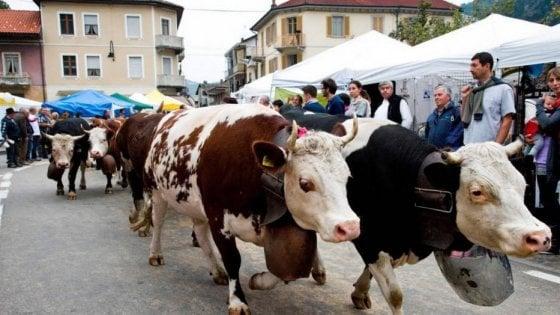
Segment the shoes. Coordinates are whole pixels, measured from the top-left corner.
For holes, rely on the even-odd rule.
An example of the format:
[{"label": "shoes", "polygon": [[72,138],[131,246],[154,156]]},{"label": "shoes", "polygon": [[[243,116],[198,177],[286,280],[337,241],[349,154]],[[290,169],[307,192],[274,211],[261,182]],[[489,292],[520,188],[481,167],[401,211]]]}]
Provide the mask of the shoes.
[{"label": "shoes", "polygon": [[8,164],[8,168],[15,168],[18,166],[15,164]]},{"label": "shoes", "polygon": [[20,164],[25,165],[30,165],[31,163],[30,162],[26,160],[27,161],[24,161]]},{"label": "shoes", "polygon": [[20,163],[16,163],[16,165],[15,163],[16,167],[21,167],[24,165]]},{"label": "shoes", "polygon": [[33,159],[33,161],[42,161],[42,159],[37,157],[38,158]]}]

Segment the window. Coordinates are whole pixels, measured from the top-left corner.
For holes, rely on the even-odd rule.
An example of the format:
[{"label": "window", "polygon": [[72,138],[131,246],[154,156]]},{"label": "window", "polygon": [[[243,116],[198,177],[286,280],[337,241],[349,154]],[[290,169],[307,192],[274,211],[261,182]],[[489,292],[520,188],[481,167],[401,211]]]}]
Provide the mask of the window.
[{"label": "window", "polygon": [[75,55],[64,55],[62,56],[63,70],[63,76],[77,76],[77,56]]},{"label": "window", "polygon": [[3,65],[4,75],[20,75],[21,73],[21,61],[20,54],[18,53],[4,53],[2,54],[3,60]]},{"label": "window", "polygon": [[84,27],[84,33],[85,35],[94,36],[98,36],[99,34],[99,30],[98,15],[96,14],[85,14],[83,15]]},{"label": "window", "polygon": [[129,78],[140,79],[138,78],[143,78],[143,58],[140,56],[129,56],[128,59],[128,72]]},{"label": "window", "polygon": [[126,37],[129,38],[141,38],[141,17],[138,15],[126,15]]},{"label": "window", "polygon": [[290,54],[292,55],[287,55],[287,67],[289,67],[298,63],[298,58],[297,54]]},{"label": "window", "polygon": [[168,57],[163,57],[163,74],[166,75],[171,75],[172,73],[172,58]]},{"label": "window", "polygon": [[384,21],[383,16],[374,16],[373,19],[373,29],[377,31],[378,32],[383,33],[383,27]]},{"label": "window", "polygon": [[170,35],[170,21],[171,20],[164,18],[161,19],[162,35]]},{"label": "window", "polygon": [[295,17],[289,17],[288,19],[287,17],[288,33],[289,34],[294,34],[298,31],[297,28],[297,18]]},{"label": "window", "polygon": [[344,17],[340,16],[333,16],[332,19],[332,36],[335,37],[343,37],[344,35],[343,22],[344,24]]},{"label": "window", "polygon": [[100,56],[96,55],[95,56],[91,55],[86,55],[86,66],[87,76],[90,77],[100,77],[101,75],[101,60]]},{"label": "window", "polygon": [[74,35],[74,17],[73,13],[59,13],[60,30],[60,34],[63,35]]},{"label": "window", "polygon": [[269,69],[268,73],[272,73],[276,71],[278,67],[277,57],[276,59],[276,57],[270,60],[269,61]]}]

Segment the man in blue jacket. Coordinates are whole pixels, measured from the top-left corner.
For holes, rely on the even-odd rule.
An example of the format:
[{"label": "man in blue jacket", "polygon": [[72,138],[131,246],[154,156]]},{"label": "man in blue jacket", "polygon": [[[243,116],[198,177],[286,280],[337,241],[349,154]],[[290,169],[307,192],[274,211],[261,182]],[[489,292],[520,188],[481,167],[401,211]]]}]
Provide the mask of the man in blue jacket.
[{"label": "man in blue jacket", "polygon": [[14,168],[18,166],[16,157],[16,153],[17,143],[21,136],[20,129],[14,119],[15,111],[11,108],[6,108],[6,115],[1,121],[1,126],[0,126],[2,138],[5,141],[10,140],[14,141],[12,143],[8,143],[10,147],[6,148],[7,162],[9,168]]},{"label": "man in blue jacket", "polygon": [[335,115],[344,115],[345,111],[344,103],[340,96],[336,95],[337,85],[333,79],[329,78],[321,82],[322,86],[323,94],[328,100],[326,110],[328,114]]},{"label": "man in blue jacket", "polygon": [[430,143],[441,149],[444,148],[449,148],[456,150],[463,145],[463,127],[460,110],[451,100],[451,91],[447,86],[439,85],[434,90],[434,99],[436,106],[436,108],[432,114],[428,117],[425,132],[425,136],[429,143]]},{"label": "man in blue jacket", "polygon": [[317,113],[326,113],[326,111],[324,107],[318,102],[316,98],[317,96],[317,90],[314,86],[310,85],[309,85],[302,87],[304,104],[303,109],[305,111],[309,111]]}]

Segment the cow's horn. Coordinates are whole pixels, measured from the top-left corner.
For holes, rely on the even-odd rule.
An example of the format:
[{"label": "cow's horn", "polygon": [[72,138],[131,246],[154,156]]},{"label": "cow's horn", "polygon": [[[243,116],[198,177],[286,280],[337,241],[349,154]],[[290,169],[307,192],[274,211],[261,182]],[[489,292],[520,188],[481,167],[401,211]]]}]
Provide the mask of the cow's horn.
[{"label": "cow's horn", "polygon": [[515,141],[509,144],[504,147],[507,155],[510,157],[511,157],[519,153],[523,146],[523,142],[522,138],[517,138]]},{"label": "cow's horn", "polygon": [[44,136],[48,139],[52,141],[54,138],[54,136],[52,135],[47,134],[42,132],[41,134]]},{"label": "cow's horn", "polygon": [[459,153],[455,152],[442,152],[441,154],[441,158],[449,164],[460,164],[463,162],[463,158]]},{"label": "cow's horn", "polygon": [[292,130],[291,134],[287,140],[287,147],[288,151],[294,151],[298,133],[298,126],[295,120],[293,120],[292,125]]},{"label": "cow's horn", "polygon": [[76,136],[72,136],[73,141],[76,141],[84,137],[86,135],[84,134]]},{"label": "cow's horn", "polygon": [[84,125],[80,125],[82,131],[88,134],[90,134],[90,131],[85,129],[83,126]]},{"label": "cow's horn", "polygon": [[352,131],[341,137],[342,143],[343,147],[344,146],[353,140],[356,136],[358,132],[358,119],[356,116],[356,114],[354,114],[353,117],[352,127]]}]

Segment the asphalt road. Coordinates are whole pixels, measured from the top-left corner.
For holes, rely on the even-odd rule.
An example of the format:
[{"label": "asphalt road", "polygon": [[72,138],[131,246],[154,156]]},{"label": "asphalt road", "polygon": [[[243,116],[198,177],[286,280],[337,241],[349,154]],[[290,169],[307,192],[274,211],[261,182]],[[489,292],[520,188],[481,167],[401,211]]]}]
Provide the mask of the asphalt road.
[{"label": "asphalt road", "polygon": [[[114,195],[104,195],[104,176],[90,169],[87,173],[88,190],[79,192],[77,201],[69,201],[64,197],[55,195],[56,184],[46,178],[46,163],[42,162],[23,169],[0,169],[0,298],[0,313],[117,313],[152,314],[156,313],[223,314],[227,312],[227,287],[214,285],[201,250],[191,246],[189,221],[169,210],[164,230],[163,249],[166,265],[154,268],[148,264],[149,238],[140,238],[128,229],[128,210],[132,205],[129,191],[116,186]],[[490,308],[470,305],[459,299],[444,280],[432,256],[417,264],[398,268],[397,274],[404,292],[404,312],[413,314],[560,314],[560,257],[542,256],[529,260],[512,260],[516,292],[500,306]],[[350,298],[353,283],[361,272],[362,264],[352,245],[320,243],[320,248],[327,270],[327,284],[319,287],[310,279],[304,279],[266,291],[253,291],[248,288],[248,280],[251,275],[265,270],[263,252],[260,248],[238,241],[242,256],[241,281],[253,314],[389,314],[389,309],[374,282],[370,291],[373,304],[372,310],[360,311],[353,308]]]}]

